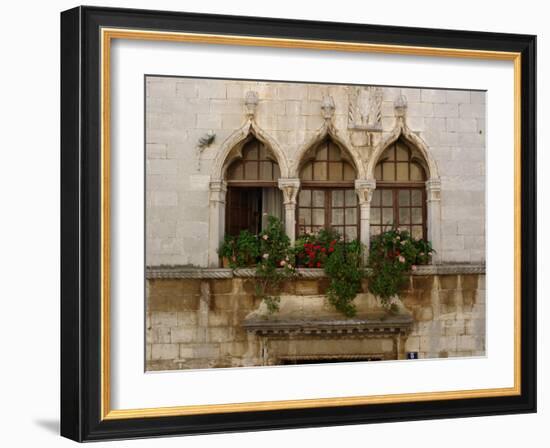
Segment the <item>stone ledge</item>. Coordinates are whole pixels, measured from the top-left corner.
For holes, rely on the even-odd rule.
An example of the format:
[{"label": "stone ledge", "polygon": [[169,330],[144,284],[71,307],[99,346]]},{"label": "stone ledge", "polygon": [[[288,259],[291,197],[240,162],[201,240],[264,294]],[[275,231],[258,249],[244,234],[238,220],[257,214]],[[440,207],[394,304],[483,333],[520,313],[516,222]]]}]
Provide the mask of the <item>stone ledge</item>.
[{"label": "stone ledge", "polygon": [[[219,279],[242,278],[250,278],[255,276],[255,268],[239,268],[234,270],[227,268],[196,268],[172,266],[155,266],[146,268],[146,279]],[[418,266],[416,270],[411,272],[411,275],[421,276],[424,275],[453,275],[476,274],[485,274],[486,268],[484,264],[442,264],[440,265],[432,265]],[[317,269],[297,268],[297,274],[299,278],[308,278],[313,279],[320,278],[324,278],[325,274],[323,269]]]}]

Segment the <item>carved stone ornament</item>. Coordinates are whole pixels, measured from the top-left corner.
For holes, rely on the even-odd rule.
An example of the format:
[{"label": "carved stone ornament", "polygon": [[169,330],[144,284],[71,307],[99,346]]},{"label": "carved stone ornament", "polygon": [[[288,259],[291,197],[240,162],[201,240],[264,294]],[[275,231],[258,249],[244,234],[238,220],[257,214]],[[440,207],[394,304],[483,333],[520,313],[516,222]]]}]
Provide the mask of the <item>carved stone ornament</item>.
[{"label": "carved stone ornament", "polygon": [[370,205],[372,198],[373,193],[376,187],[376,180],[359,180],[359,179],[355,181],[355,189],[358,196],[359,203],[361,206],[366,205]]},{"label": "carved stone ornament", "polygon": [[400,95],[395,99],[394,104],[395,116],[403,118],[406,114],[407,108],[407,100],[405,96],[404,95]]},{"label": "carved stone ornament", "polygon": [[300,188],[300,179],[288,179],[280,178],[278,181],[278,185],[279,189],[283,192],[284,200],[284,205],[290,204],[295,205],[297,201],[296,200],[298,192]]},{"label": "carved stone ornament", "polygon": [[350,88],[348,98],[348,128],[357,130],[382,131],[381,113],[383,95],[382,91],[379,87],[369,86],[355,86]]},{"label": "carved stone ornament", "polygon": [[429,202],[434,201],[440,201],[441,197],[441,181],[438,179],[431,179],[427,181],[426,180],[427,199]]},{"label": "carved stone ornament", "polygon": [[322,115],[325,120],[330,120],[333,118],[335,110],[335,106],[334,99],[329,95],[325,95],[322,100],[321,107]]},{"label": "carved stone ornament", "polygon": [[255,116],[256,111],[259,101],[258,93],[254,91],[247,91],[246,95],[245,96],[245,102],[246,114],[248,118],[251,118]]}]

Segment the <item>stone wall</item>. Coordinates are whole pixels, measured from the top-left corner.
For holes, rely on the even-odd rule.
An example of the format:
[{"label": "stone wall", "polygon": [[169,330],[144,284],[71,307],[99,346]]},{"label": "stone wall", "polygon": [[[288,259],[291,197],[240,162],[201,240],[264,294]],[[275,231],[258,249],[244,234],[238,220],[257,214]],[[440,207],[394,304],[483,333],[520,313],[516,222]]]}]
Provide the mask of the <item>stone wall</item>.
[{"label": "stone wall", "polygon": [[[368,164],[374,146],[390,134],[396,123],[394,101],[403,94],[407,102],[406,122],[411,131],[424,141],[438,169],[441,182],[441,206],[437,217],[441,230],[441,245],[437,255],[441,263],[482,263],[485,257],[485,92],[403,88],[381,88],[380,108],[375,117],[379,130],[370,134],[372,141],[365,143],[363,133],[355,131],[350,108],[353,86],[197,79],[170,77],[146,77],[146,249],[147,265],[188,265],[205,267],[208,263],[209,213],[209,186],[215,159],[226,140],[242,126],[246,119],[244,101],[247,90],[257,92],[259,101],[255,115],[255,122],[282,150],[291,164],[295,163],[298,155],[323,124],[321,101],[324,95],[329,95],[334,99],[335,109],[332,123],[339,137],[350,150],[356,152],[364,165]],[[201,152],[198,148],[199,139],[210,131],[215,134],[214,141]]]},{"label": "stone wall", "polygon": [[[404,358],[405,352],[418,352],[420,358],[435,358],[465,356],[481,356],[485,354],[485,275],[481,273],[469,274],[411,275],[408,289],[401,295],[405,313],[412,316],[412,325],[405,335],[381,332],[382,327],[391,327],[392,316],[383,316],[371,294],[360,294],[356,299],[360,313],[363,308],[373,311],[367,318],[373,322],[380,322],[380,332],[361,333],[350,331],[346,334],[331,335],[322,331],[309,333],[262,335],[261,331],[247,331],[245,324],[247,317],[261,308],[261,302],[254,297],[254,278],[232,278],[215,279],[149,278],[147,282],[146,370],[171,370],[175,369],[250,366],[281,363],[291,355],[300,360],[340,358],[351,360]],[[328,280],[315,278],[290,281],[285,285],[283,296],[293,300],[296,313],[307,308],[307,302],[319,301],[328,286]],[[329,314],[333,322],[346,319]]]}]

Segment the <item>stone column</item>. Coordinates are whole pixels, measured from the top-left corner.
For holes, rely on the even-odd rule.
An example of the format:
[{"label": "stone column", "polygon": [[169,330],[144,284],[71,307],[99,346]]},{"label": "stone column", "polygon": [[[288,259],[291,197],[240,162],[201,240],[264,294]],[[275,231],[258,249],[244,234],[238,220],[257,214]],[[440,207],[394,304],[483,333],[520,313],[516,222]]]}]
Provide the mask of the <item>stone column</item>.
[{"label": "stone column", "polygon": [[376,187],[376,180],[355,180],[355,189],[359,199],[360,213],[360,240],[364,247],[364,254],[366,259],[368,252],[370,237],[370,206],[373,193]]},{"label": "stone column", "polygon": [[285,216],[285,231],[291,242],[294,243],[296,238],[296,213],[297,195],[300,188],[300,179],[296,178],[279,178],[278,185],[279,189],[282,190],[284,198]]},{"label": "stone column", "polygon": [[433,264],[436,264],[441,258],[441,181],[438,179],[431,179],[426,181],[427,201],[427,237],[429,241],[431,241],[433,249],[436,251],[432,258]]},{"label": "stone column", "polygon": [[214,181],[210,182],[209,204],[210,213],[209,222],[209,238],[208,267],[219,267],[219,259],[218,250],[222,241],[223,241],[225,230],[225,204],[227,188],[227,185],[225,181],[221,180],[222,181]]}]

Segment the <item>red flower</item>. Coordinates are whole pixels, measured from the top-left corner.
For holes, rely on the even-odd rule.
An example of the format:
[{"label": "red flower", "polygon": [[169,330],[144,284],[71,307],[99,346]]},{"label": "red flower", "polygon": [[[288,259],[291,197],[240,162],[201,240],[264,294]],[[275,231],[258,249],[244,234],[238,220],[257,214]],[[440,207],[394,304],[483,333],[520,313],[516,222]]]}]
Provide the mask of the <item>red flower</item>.
[{"label": "red flower", "polygon": [[334,252],[335,248],[334,250],[334,247],[330,247],[329,250],[329,252],[332,252],[330,253]]},{"label": "red flower", "polygon": [[322,247],[321,250],[321,252],[325,253],[326,252],[326,248],[324,247]]},{"label": "red flower", "polygon": [[313,267],[313,261],[311,261],[308,263],[308,267]]},{"label": "red flower", "polygon": [[321,266],[321,262],[317,262],[317,268],[320,268]]}]

